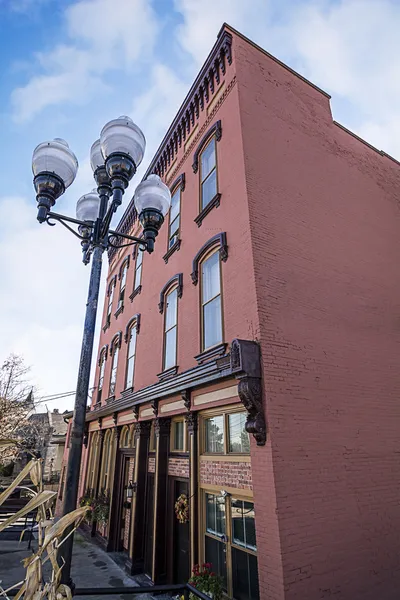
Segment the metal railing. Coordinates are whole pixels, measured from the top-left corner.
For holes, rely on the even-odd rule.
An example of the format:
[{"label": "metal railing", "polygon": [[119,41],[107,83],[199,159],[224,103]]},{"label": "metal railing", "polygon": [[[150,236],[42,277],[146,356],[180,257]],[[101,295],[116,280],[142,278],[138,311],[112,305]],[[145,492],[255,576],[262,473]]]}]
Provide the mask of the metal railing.
[{"label": "metal railing", "polygon": [[[76,587],[73,592],[73,597],[84,596],[93,596],[122,595],[126,596],[132,595],[133,597],[140,594],[149,594],[153,596],[160,594],[183,595],[184,600],[189,600],[189,595],[192,594],[201,600],[210,600],[210,596],[198,590],[188,583],[184,584],[178,584],[132,587],[116,587],[94,588],[84,588]],[[7,595],[10,597],[16,596],[19,590],[15,589],[9,591]]]}]

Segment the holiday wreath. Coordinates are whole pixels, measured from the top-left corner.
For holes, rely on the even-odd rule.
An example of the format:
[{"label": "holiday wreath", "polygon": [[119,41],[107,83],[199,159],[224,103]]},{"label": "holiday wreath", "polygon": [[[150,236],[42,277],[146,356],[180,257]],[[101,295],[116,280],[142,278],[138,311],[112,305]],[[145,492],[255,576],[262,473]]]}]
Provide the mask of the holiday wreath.
[{"label": "holiday wreath", "polygon": [[178,498],[175,503],[175,512],[176,516],[180,523],[184,523],[188,522],[189,518],[189,505],[187,496],[185,494],[181,494]]}]

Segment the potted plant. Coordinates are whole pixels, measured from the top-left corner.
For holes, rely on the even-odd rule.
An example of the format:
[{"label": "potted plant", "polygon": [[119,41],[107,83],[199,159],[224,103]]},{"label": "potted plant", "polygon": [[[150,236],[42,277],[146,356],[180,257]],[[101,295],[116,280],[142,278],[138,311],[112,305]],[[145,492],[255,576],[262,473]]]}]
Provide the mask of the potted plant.
[{"label": "potted plant", "polygon": [[[215,600],[222,600],[223,589],[222,586],[222,578],[214,572],[212,570],[212,563],[203,563],[194,565],[189,583],[198,590],[205,593]],[[190,599],[195,600],[194,595],[190,593]]]}]

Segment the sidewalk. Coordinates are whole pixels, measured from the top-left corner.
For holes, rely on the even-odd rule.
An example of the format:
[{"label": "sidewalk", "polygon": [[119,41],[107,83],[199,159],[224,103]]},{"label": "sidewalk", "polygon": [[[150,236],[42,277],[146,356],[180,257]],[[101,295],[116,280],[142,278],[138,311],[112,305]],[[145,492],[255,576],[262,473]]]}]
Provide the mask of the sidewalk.
[{"label": "sidewalk", "polygon": [[[74,541],[74,549],[72,563],[72,578],[76,586],[84,588],[91,587],[120,587],[124,586],[137,587],[138,583],[117,565],[104,550],[89,542],[77,532]],[[0,585],[5,589],[21,581],[24,577],[24,570],[21,561],[32,553],[27,548],[27,542],[4,541],[0,540]],[[115,595],[103,596],[104,600],[142,600],[151,600],[151,593],[136,596],[128,595]],[[89,600],[96,598],[96,595],[81,597]],[[48,573],[47,564],[44,569],[44,577]]]}]

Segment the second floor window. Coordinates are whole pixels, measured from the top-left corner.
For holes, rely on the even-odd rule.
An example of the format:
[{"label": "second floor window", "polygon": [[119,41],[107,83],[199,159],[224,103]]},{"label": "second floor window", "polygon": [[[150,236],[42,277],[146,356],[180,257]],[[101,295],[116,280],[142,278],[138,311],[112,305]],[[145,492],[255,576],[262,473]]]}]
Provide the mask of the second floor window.
[{"label": "second floor window", "polygon": [[99,380],[98,384],[97,403],[101,402],[102,392],[104,381],[105,365],[106,359],[105,355],[105,351],[103,349],[100,359]]},{"label": "second floor window", "polygon": [[164,338],[164,361],[163,370],[166,370],[176,365],[177,345],[177,314],[178,292],[177,288],[174,288],[166,297],[165,321]]},{"label": "second floor window", "polygon": [[120,289],[118,301],[118,306],[117,310],[123,307],[124,303],[124,300],[126,283],[128,264],[126,261],[122,269],[120,281]]},{"label": "second floor window", "polygon": [[113,280],[110,284],[108,292],[108,304],[107,311],[106,324],[110,326],[111,319],[112,307],[114,294],[115,286],[115,279],[113,279]]},{"label": "second floor window", "polygon": [[142,271],[143,253],[138,247],[137,250],[137,255],[135,269],[134,290],[136,290],[141,284]]},{"label": "second floor window", "polygon": [[217,194],[217,176],[216,153],[216,144],[215,137],[212,137],[210,141],[201,153],[200,160],[200,177],[201,199],[201,211],[205,208]]},{"label": "second floor window", "polygon": [[128,337],[127,363],[126,366],[126,380],[125,385],[126,389],[133,387],[134,373],[135,360],[136,348],[137,328],[136,323],[130,327]]},{"label": "second floor window", "polygon": [[201,311],[202,333],[202,351],[223,342],[222,325],[221,281],[220,272],[220,258],[218,252],[215,252],[201,264]]},{"label": "second floor window", "polygon": [[170,248],[177,242],[179,237],[180,221],[180,213],[181,191],[181,187],[179,186],[173,194],[171,200],[170,216],[169,225],[169,231],[168,248]]},{"label": "second floor window", "polygon": [[113,396],[115,395],[115,391],[117,374],[118,362],[119,348],[117,344],[115,344],[113,350],[112,363],[110,379],[109,392],[109,397]]}]

